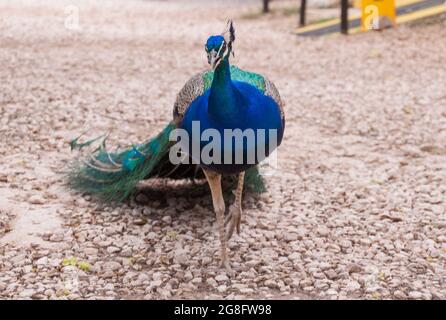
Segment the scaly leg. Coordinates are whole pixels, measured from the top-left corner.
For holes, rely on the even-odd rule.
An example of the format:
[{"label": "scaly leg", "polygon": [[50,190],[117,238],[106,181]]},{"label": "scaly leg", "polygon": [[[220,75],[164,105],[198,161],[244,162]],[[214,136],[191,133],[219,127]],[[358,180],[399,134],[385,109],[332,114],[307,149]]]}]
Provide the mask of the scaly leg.
[{"label": "scaly leg", "polygon": [[232,237],[235,227],[238,235],[240,232],[240,227],[242,210],[242,206],[241,204],[244,181],[245,172],[241,172],[238,177],[238,183],[237,187],[235,191],[235,201],[230,207],[229,213],[226,219],[225,224],[226,225],[230,222],[227,237],[227,241]]},{"label": "scaly leg", "polygon": [[221,175],[212,171],[202,169],[206,177],[211,190],[213,205],[216,216],[219,234],[220,239],[221,243],[221,267],[225,267],[228,273],[228,274],[232,275],[232,271],[229,262],[227,252],[227,241],[225,233],[224,217],[225,211],[225,205],[221,185]]}]

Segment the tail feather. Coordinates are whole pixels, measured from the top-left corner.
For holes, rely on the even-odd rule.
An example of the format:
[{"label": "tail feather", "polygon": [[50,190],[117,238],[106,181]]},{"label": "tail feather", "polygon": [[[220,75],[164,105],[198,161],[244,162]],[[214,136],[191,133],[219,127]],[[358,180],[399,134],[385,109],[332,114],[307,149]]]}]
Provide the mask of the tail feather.
[{"label": "tail feather", "polygon": [[245,175],[245,179],[244,183],[248,190],[253,192],[256,193],[262,193],[266,192],[266,187],[262,175],[260,174],[258,166],[256,166],[246,170]]},{"label": "tail feather", "polygon": [[[68,175],[68,184],[75,189],[95,195],[106,201],[122,201],[128,197],[135,189],[137,183],[150,175],[170,147],[169,134],[176,127],[174,123],[169,123],[156,137],[139,146],[133,146],[126,150],[119,152],[109,153],[106,149],[104,140],[101,147],[95,150],[87,159],[79,160],[75,163]],[[87,142],[80,145],[82,147],[89,144]],[[77,147],[72,142],[72,146]]]}]

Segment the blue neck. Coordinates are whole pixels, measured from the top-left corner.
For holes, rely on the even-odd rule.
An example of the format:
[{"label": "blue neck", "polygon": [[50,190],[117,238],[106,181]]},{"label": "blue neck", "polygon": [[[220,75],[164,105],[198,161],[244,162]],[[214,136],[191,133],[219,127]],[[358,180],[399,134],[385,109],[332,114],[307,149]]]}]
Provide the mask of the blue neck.
[{"label": "blue neck", "polygon": [[239,113],[241,105],[241,98],[240,94],[233,84],[231,80],[229,60],[227,56],[219,65],[214,72],[213,82],[210,90],[210,94],[208,102],[208,113],[221,121],[233,119],[237,117]]}]

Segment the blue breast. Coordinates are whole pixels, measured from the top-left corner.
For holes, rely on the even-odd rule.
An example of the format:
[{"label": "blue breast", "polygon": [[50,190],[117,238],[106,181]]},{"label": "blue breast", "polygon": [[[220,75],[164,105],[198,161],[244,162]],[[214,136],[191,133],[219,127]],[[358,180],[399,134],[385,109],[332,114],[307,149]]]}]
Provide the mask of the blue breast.
[{"label": "blue breast", "polygon": [[[217,172],[225,174],[232,174],[241,172],[257,164],[264,159],[263,153],[267,157],[273,150],[277,146],[281,143],[285,124],[281,116],[280,109],[276,102],[253,86],[243,82],[232,81],[232,82],[239,95],[237,101],[238,111],[230,114],[217,117],[208,112],[208,104],[210,93],[210,89],[206,91],[203,95],[195,99],[186,112],[182,122],[181,127],[187,131],[190,138],[189,153],[192,154],[194,140],[200,147],[200,153],[210,141],[201,141],[202,133],[208,129],[215,129],[220,135],[220,149],[221,159],[220,163],[204,163],[200,161],[202,166]],[[254,143],[246,143],[251,138],[246,138],[242,146],[236,144],[233,139],[230,147],[224,139],[225,129],[240,129],[242,132],[249,128],[254,137]],[[199,121],[200,127],[198,136],[192,129],[192,125],[193,121]],[[225,162],[225,154],[231,154],[231,163]],[[276,130],[278,136],[274,136],[269,129]],[[262,139],[262,132],[265,132],[264,139]],[[272,139],[278,140],[276,145]]]}]

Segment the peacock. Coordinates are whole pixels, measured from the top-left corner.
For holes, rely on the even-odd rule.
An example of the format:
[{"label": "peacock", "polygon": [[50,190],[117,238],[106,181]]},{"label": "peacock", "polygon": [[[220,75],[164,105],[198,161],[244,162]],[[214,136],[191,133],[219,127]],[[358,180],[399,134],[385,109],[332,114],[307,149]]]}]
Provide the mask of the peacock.
[{"label": "peacock", "polygon": [[[133,193],[139,181],[152,178],[190,179],[205,178],[210,188],[213,206],[217,222],[220,242],[221,266],[232,272],[227,251],[227,243],[236,229],[239,234],[242,212],[242,194],[245,185],[251,191],[259,193],[265,191],[264,181],[259,169],[259,163],[273,152],[280,144],[284,135],[285,121],[282,100],[274,84],[262,75],[242,70],[230,63],[230,57],[234,55],[233,44],[235,40],[235,30],[231,19],[222,34],[210,36],[205,43],[206,56],[211,69],[197,74],[188,80],[177,96],[173,109],[173,120],[156,136],[144,142],[120,151],[111,152],[107,151],[106,138],[101,139],[97,138],[83,143],[79,142],[80,136],[71,142],[71,149],[83,149],[97,141],[101,141],[99,146],[85,156],[77,157],[68,175],[68,185],[83,192],[95,195],[107,202],[123,201]],[[229,179],[233,177],[235,198],[225,219],[225,205],[222,188],[222,179]],[[189,139],[181,139],[184,135]]]}]

